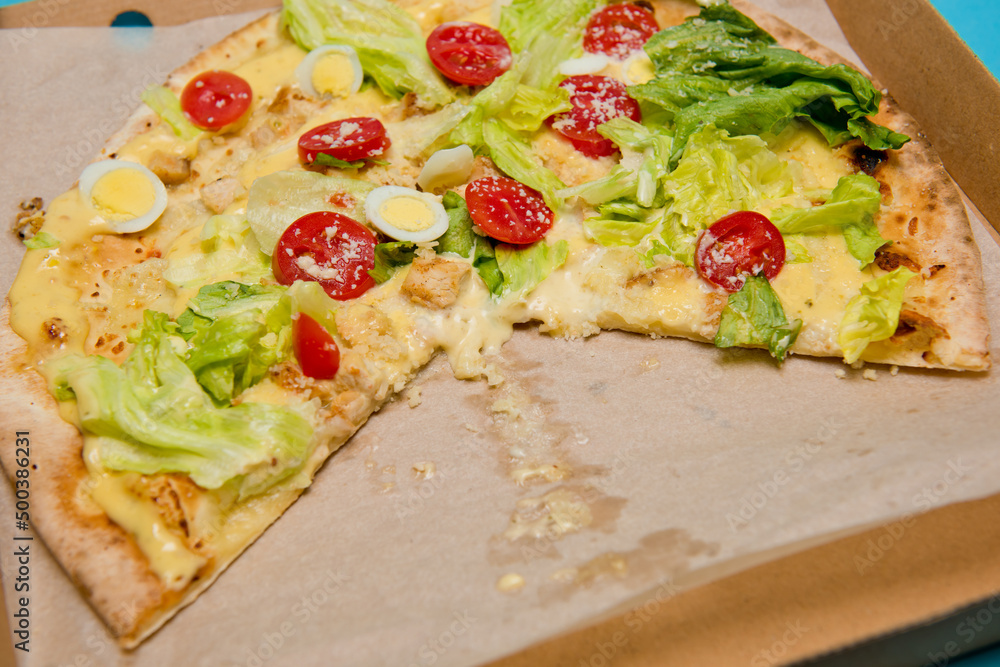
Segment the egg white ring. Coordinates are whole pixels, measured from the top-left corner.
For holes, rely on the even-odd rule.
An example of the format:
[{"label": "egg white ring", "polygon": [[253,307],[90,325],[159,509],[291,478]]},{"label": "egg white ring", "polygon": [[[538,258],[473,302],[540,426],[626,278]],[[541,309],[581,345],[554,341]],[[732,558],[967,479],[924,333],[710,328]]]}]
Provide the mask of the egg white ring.
[{"label": "egg white ring", "polygon": [[359,90],[363,80],[363,72],[357,52],[354,48],[346,45],[325,45],[316,48],[309,52],[295,70],[295,75],[302,90],[310,96],[319,98],[324,96],[317,92],[312,84],[313,72],[315,66],[322,57],[332,52],[342,53],[348,57],[352,71],[353,77],[348,94],[354,94]]},{"label": "egg white ring", "polygon": [[578,58],[566,60],[560,63],[558,67],[559,73],[568,76],[595,74],[609,66],[612,60],[609,56],[602,54],[589,54]]},{"label": "egg white ring", "polygon": [[90,164],[84,169],[79,178],[79,189],[86,201],[92,202],[91,195],[92,189],[101,178],[111,172],[120,169],[131,169],[138,172],[151,183],[154,191],[154,202],[148,211],[141,215],[131,219],[117,222],[107,221],[111,229],[117,233],[130,233],[144,230],[153,224],[163,213],[167,205],[167,195],[165,187],[161,180],[151,171],[141,164],[124,160],[110,159]]},{"label": "egg white ring", "polygon": [[[404,241],[418,243],[433,241],[443,235],[449,229],[449,218],[438,197],[409,188],[389,185],[376,188],[367,195],[365,203],[365,212],[366,220],[373,226],[384,234],[398,241]],[[383,204],[396,197],[405,197],[418,199],[428,205],[432,212],[434,219],[433,224],[426,229],[415,231],[402,230],[391,224],[382,217],[379,211]]]},{"label": "egg white ring", "polygon": [[639,49],[621,63],[621,75],[623,82],[627,85],[640,85],[649,81],[639,81],[633,80],[629,74],[629,71],[633,64],[639,61],[648,61],[652,65],[651,60],[644,50]]},{"label": "egg white ring", "polygon": [[435,189],[428,187],[440,181],[436,187],[462,183],[468,180],[474,167],[474,153],[468,145],[462,144],[454,148],[438,150],[427,159],[417,179],[417,184],[424,190]]}]

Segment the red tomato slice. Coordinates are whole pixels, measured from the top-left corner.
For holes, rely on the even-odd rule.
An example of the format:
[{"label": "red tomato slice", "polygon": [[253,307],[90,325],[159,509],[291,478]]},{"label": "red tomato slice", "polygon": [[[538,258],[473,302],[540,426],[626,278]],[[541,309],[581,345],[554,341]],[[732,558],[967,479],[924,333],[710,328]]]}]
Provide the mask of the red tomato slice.
[{"label": "red tomato slice", "polygon": [[642,7],[632,4],[613,4],[595,13],[590,19],[586,27],[583,43],[584,50],[590,53],[604,54],[619,59],[625,59],[633,52],[641,48],[651,36],[661,30],[652,12]]},{"label": "red tomato slice", "polygon": [[488,85],[509,69],[512,63],[511,51],[507,41],[499,31],[484,25],[468,22],[448,22],[440,25],[431,32],[426,41],[427,52],[434,66],[447,78],[458,83],[468,85]]},{"label": "red tomato slice", "polygon": [[303,374],[314,379],[332,379],[339,369],[340,354],[338,346],[330,333],[321,325],[308,315],[300,312],[297,315],[293,324],[293,347],[294,353],[302,369]]},{"label": "red tomato slice", "polygon": [[320,211],[304,215],[290,225],[278,240],[272,259],[272,269],[279,284],[289,285],[298,280],[310,280],[318,282],[333,299],[346,300],[359,296],[376,284],[367,272],[374,267],[374,249],[378,241],[373,233],[355,220],[336,212]]},{"label": "red tomato slice", "polygon": [[511,244],[530,244],[543,238],[553,224],[554,215],[539,192],[515,180],[503,177],[489,177],[476,180],[468,185],[466,191],[466,200],[473,222],[492,238]]},{"label": "red tomato slice", "polygon": [[639,104],[627,94],[624,84],[611,77],[592,75],[570,76],[559,85],[569,91],[573,108],[569,111],[550,117],[549,122],[552,128],[564,136],[581,152],[590,157],[611,156],[617,151],[616,144],[597,133],[597,127],[613,118],[626,117],[638,122],[642,119]]},{"label": "red tomato slice", "polygon": [[698,271],[705,280],[732,293],[741,289],[748,275],[764,274],[769,281],[775,278],[784,265],[786,252],[784,242],[780,232],[764,215],[750,211],[740,211],[722,218],[702,233],[697,246],[695,258]]},{"label": "red tomato slice", "polygon": [[213,131],[221,129],[238,121],[247,111],[252,101],[252,91],[250,86],[244,79],[228,71],[212,70],[201,73],[187,83],[181,94],[180,103],[184,115],[199,128]]},{"label": "red tomato slice", "polygon": [[308,165],[315,161],[318,154],[325,154],[337,159],[350,162],[380,156],[391,144],[385,128],[378,119],[367,117],[358,117],[339,120],[324,124],[311,129],[301,136],[298,143],[299,160]]}]

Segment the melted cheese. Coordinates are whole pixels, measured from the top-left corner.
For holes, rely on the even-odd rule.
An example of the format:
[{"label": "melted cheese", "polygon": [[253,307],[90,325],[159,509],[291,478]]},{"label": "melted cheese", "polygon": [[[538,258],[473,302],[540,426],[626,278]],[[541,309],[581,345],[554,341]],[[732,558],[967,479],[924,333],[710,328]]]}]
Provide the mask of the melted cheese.
[{"label": "melted cheese", "polygon": [[[713,331],[701,320],[715,295],[686,269],[665,266],[643,275],[632,249],[595,247],[584,239],[580,214],[561,215],[548,240],[566,239],[570,248],[567,263],[531,293],[526,303],[497,302],[478,279],[468,280],[454,305],[441,311],[418,307],[398,295],[405,271],[358,301],[386,312],[395,352],[369,364],[378,401],[400,388],[437,348],[445,351],[457,378],[474,378],[490,371],[483,357],[498,351],[519,321],[540,320],[542,330],[582,337],[612,327],[657,334],[707,338]],[[27,341],[35,359],[64,351],[83,352],[91,324],[80,300],[92,286],[79,284],[85,247],[95,235],[108,232],[105,223],[74,189],[51,202],[44,229],[63,241],[57,249],[28,251],[11,292],[13,329]],[[813,263],[787,265],[773,283],[789,318],[801,318],[805,324],[800,339],[829,340],[834,337],[844,304],[871,275],[859,271],[838,233],[802,237]],[[133,534],[154,570],[168,586],[182,587],[206,562],[166,527],[153,505],[130,491],[122,475],[102,470],[89,445],[87,459],[93,479],[93,498],[114,521]],[[292,502],[324,458],[326,450],[317,450],[304,470],[285,486],[234,505],[207,491],[201,512],[191,522],[192,537],[207,540],[212,556],[224,562],[240,551]],[[345,99],[326,102],[293,136],[263,152],[250,152],[234,173],[246,189],[260,176],[299,166],[296,144],[300,134],[320,124],[349,116],[385,117],[397,108],[375,86]],[[828,148],[819,133],[807,126],[792,126],[772,142],[778,156],[801,164],[804,188],[832,188],[841,176],[851,173],[845,159]],[[588,507],[568,491],[558,491],[528,502],[511,520],[507,538],[571,533],[591,523]],[[294,83],[294,70],[306,53],[288,41],[236,68],[235,72],[249,82],[258,100],[270,98],[283,86]],[[546,128],[532,144],[542,161],[570,185],[600,178],[613,162],[584,158],[565,141]],[[199,140],[180,141],[164,123],[124,144],[117,155],[146,165],[156,152],[192,159],[198,152]],[[417,121],[385,121],[396,154],[411,155],[423,142]],[[167,243],[171,260],[200,252],[199,227],[194,224]],[[267,382],[251,390],[255,399],[287,404],[292,395]],[[422,2],[416,19],[433,28],[446,10],[445,2]],[[550,465],[519,468],[518,477],[556,479]],[[340,80],[318,71],[314,80],[322,88],[340,86]],[[195,290],[178,291],[172,315],[176,315]],[[52,340],[47,322],[56,318],[66,338]],[[199,158],[211,164],[225,149],[220,147]],[[488,7],[470,19],[488,24]],[[66,417],[73,419],[72,403],[64,403]]]},{"label": "melted cheese", "polygon": [[116,523],[132,535],[139,547],[149,560],[150,567],[169,589],[182,590],[205,563],[205,559],[189,550],[181,538],[173,533],[162,521],[153,503],[142,500],[129,490],[126,475],[108,472],[102,468],[95,438],[87,437],[84,458],[92,479],[90,494],[95,503]]},{"label": "melted cheese", "polygon": [[295,44],[290,42],[281,45],[272,51],[255,57],[233,70],[238,75],[247,81],[250,85],[255,97],[272,98],[281,86],[291,84],[294,80],[294,70],[306,56],[306,52]]}]

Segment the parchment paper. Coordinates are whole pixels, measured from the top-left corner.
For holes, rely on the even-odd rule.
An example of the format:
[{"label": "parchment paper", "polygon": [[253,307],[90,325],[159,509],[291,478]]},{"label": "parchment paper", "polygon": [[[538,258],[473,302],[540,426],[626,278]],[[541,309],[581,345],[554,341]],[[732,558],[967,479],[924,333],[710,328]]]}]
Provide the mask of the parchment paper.
[{"label": "parchment paper", "polygon": [[[412,409],[405,399],[389,405],[320,471],[311,489],[198,600],[131,654],[123,654],[56,564],[35,541],[31,576],[32,652],[18,656],[24,665],[463,665],[484,662],[585,623],[635,600],[674,591],[859,529],[1000,491],[1000,461],[995,452],[1000,421],[998,375],[877,369],[875,382],[837,361],[794,357],[778,369],[765,354],[609,332],[583,342],[553,339],[525,326],[503,349],[504,387],[454,380],[445,359],[434,361],[414,382],[422,388],[422,404]],[[71,185],[82,166],[136,104],[141,90],[251,16],[213,18],[186,26],[131,33],[94,29],[0,31],[0,218],[12,219],[18,201],[38,194],[48,200]],[[511,542],[503,536],[515,511],[559,488],[584,505],[592,520],[585,528]],[[516,484],[509,475],[510,433],[546,442],[573,474],[564,482]],[[845,55],[852,54],[822,2],[761,2]],[[993,326],[1000,321],[1000,251],[977,219],[973,225],[983,256]],[[6,598],[12,598],[13,505],[10,487],[0,484],[0,542]],[[22,250],[9,234],[0,241],[2,290],[7,291]],[[529,398],[519,420],[490,410],[497,400],[518,393]],[[520,592],[499,592],[496,582],[510,572],[526,581]],[[411,469],[424,461],[435,463],[436,475],[424,480]]]}]

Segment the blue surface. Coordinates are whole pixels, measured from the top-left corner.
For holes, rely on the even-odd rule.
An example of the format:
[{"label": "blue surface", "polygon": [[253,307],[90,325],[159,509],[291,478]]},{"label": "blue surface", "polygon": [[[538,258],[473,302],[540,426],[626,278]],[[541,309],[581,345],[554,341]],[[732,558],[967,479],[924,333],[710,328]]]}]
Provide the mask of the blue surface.
[{"label": "blue surface", "polygon": [[[998,79],[1000,79],[1000,0],[930,0],[934,5]],[[956,667],[1000,667],[1000,645],[968,657],[949,661],[947,664]],[[0,7],[19,3],[22,0],[0,0]],[[140,21],[123,23],[119,25],[143,25]],[[134,20],[139,17],[130,17]]]}]

